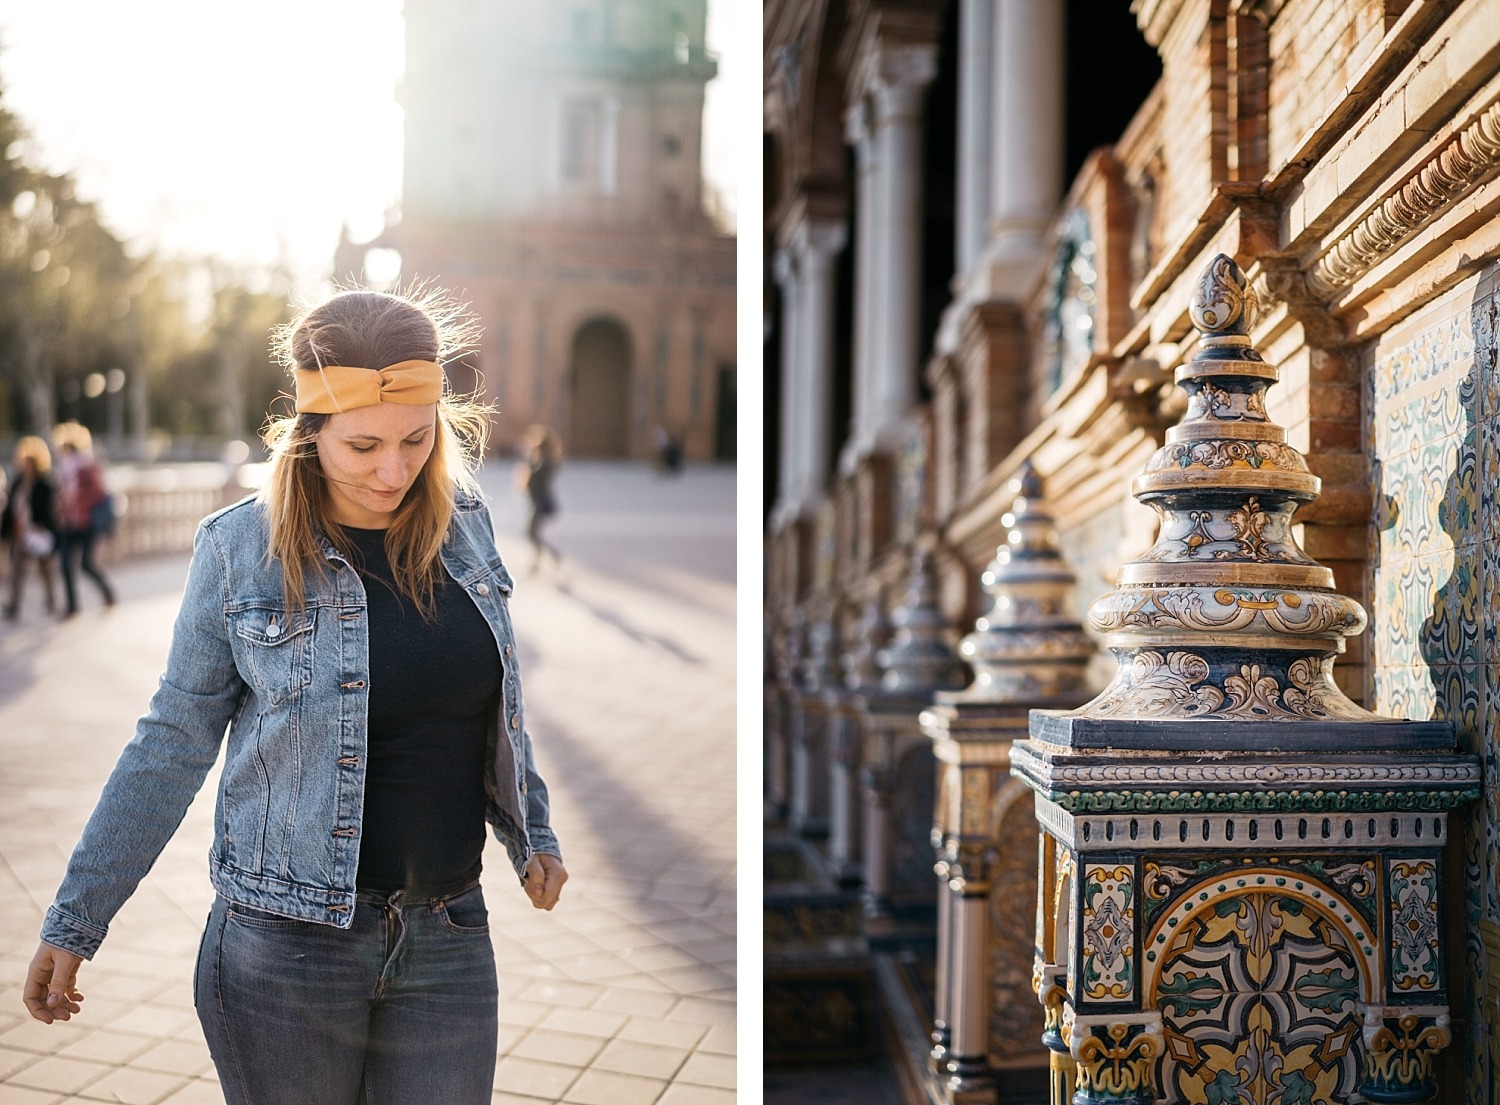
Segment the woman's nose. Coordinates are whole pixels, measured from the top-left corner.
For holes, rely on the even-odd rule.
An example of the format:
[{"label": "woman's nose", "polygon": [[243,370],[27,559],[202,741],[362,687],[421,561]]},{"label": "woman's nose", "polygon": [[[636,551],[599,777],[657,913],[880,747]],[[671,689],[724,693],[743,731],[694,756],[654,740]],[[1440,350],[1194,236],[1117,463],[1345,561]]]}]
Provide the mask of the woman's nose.
[{"label": "woman's nose", "polygon": [[406,466],[403,459],[398,455],[383,457],[377,466],[376,473],[377,478],[388,488],[393,488],[404,485],[406,474]]}]

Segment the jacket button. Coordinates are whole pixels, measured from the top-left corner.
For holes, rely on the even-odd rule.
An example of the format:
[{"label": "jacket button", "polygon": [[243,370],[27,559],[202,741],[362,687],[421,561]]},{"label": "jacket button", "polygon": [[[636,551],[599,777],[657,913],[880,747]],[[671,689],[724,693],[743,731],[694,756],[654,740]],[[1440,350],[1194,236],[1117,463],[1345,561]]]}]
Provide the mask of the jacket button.
[{"label": "jacket button", "polygon": [[484,597],[488,595],[490,590],[488,584],[481,583],[475,588],[476,592],[479,596]]},{"label": "jacket button", "polygon": [[512,646],[507,643],[504,647],[503,653],[506,658],[510,658],[512,655]]},{"label": "jacket button", "polygon": [[513,715],[510,719],[510,728],[514,730],[519,728],[519,718]]}]

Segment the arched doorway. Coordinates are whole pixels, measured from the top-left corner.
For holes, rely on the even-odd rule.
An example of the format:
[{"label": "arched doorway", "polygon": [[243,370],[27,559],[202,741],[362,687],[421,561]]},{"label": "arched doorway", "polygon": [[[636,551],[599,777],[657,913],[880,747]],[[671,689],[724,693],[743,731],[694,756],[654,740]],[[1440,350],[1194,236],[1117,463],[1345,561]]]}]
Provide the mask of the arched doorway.
[{"label": "arched doorway", "polygon": [[572,344],[569,379],[569,404],[570,416],[565,447],[571,455],[579,457],[624,457],[629,456],[632,370],[629,334],[622,324],[612,319],[598,318],[586,322],[575,333]]}]

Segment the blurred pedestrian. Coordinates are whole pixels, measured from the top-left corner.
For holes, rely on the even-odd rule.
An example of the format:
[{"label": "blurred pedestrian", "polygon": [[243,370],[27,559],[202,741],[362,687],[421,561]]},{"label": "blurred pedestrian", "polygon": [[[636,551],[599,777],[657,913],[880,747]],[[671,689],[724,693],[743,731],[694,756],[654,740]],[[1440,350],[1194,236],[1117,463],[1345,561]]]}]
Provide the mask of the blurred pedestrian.
[{"label": "blurred pedestrian", "polygon": [[525,729],[508,602],[512,586],[472,473],[488,426],[487,408],[445,391],[441,361],[473,337],[460,309],[434,298],[349,290],[303,313],[281,337],[294,383],[296,413],[269,429],[270,469],[262,492],[209,516],[199,529],[164,677],[102,794],[47,917],[23,992],[31,1016],[49,1024],[81,1012],[77,968],[97,951],[112,918],[164,848],[226,739],[210,864],[215,891],[195,975],[196,1006],[228,1105],[406,1105],[417,1102],[490,1105],[498,1035],[496,969],[479,879],[487,820],[505,845],[517,877],[536,908],[552,909],[567,878]]},{"label": "blurred pedestrian", "polygon": [[680,438],[665,425],[658,423],[653,430],[653,443],[656,456],[655,465],[657,471],[665,475],[673,475],[680,472],[682,464],[682,444]]},{"label": "blurred pedestrian", "polygon": [[65,617],[72,617],[80,611],[76,579],[79,568],[94,582],[106,607],[114,607],[116,600],[113,589],[97,563],[95,553],[100,535],[96,511],[106,500],[107,494],[99,465],[93,454],[91,432],[78,422],[60,424],[54,429],[53,440],[59,451],[57,467],[58,493],[58,528],[57,541],[66,601]]},{"label": "blurred pedestrian", "polygon": [[0,516],[0,537],[8,551],[9,591],[3,614],[8,621],[18,617],[28,565],[35,563],[42,582],[46,612],[56,613],[52,569],[56,556],[57,523],[55,513],[55,489],[51,475],[51,456],[46,444],[40,437],[29,436],[20,438],[14,449],[14,474],[9,481],[4,511]]},{"label": "blurred pedestrian", "polygon": [[542,527],[556,515],[559,509],[555,488],[562,452],[560,436],[546,425],[535,424],[527,428],[523,439],[525,446],[525,467],[520,470],[522,485],[528,496],[529,510],[526,532],[534,553],[530,574],[539,572],[545,553],[550,553],[559,568],[563,558],[556,546],[546,541],[542,534]]}]

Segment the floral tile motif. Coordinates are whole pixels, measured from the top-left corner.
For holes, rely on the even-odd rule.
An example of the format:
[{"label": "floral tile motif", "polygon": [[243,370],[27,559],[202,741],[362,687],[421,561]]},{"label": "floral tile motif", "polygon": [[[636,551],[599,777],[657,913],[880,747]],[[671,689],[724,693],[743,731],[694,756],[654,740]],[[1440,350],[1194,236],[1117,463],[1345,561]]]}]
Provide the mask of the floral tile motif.
[{"label": "floral tile motif", "polygon": [[1438,323],[1406,344],[1380,357],[1376,363],[1375,383],[1377,399],[1386,400],[1453,369],[1468,370],[1474,355],[1474,339],[1470,310],[1460,310],[1444,321]]},{"label": "floral tile motif", "polygon": [[[1500,538],[1487,535],[1486,539],[1474,549],[1478,563],[1477,572],[1481,597],[1479,609],[1485,612],[1483,628],[1481,632],[1482,650],[1481,661],[1487,665],[1500,665],[1500,619],[1496,613],[1500,608]],[[1499,735],[1500,730],[1491,730]]]},{"label": "floral tile motif", "polygon": [[1386,641],[1395,651],[1389,658],[1389,662],[1426,663],[1441,662],[1448,658],[1428,643],[1430,633],[1429,624],[1432,618],[1437,592],[1446,576],[1444,557],[1423,555],[1404,564],[1399,585],[1399,600],[1392,612],[1391,635]]},{"label": "floral tile motif", "polygon": [[1497,342],[1496,311],[1496,298],[1491,292],[1471,309],[1471,321],[1474,337],[1474,364],[1478,392],[1480,417],[1484,419],[1492,418],[1500,413],[1500,374],[1497,370],[1496,346]]},{"label": "floral tile motif", "polygon": [[1451,559],[1441,555],[1420,561],[1431,574],[1429,585],[1435,585],[1431,592],[1427,616],[1421,623],[1419,642],[1421,657],[1430,666],[1450,664],[1480,664],[1483,658],[1481,647],[1482,637],[1479,620],[1480,581],[1478,577],[1477,546],[1468,545],[1454,551]]},{"label": "floral tile motif", "polygon": [[1500,416],[1486,418],[1478,425],[1476,434],[1478,457],[1477,481],[1481,490],[1478,523],[1485,539],[1492,540],[1500,536]]},{"label": "floral tile motif", "polygon": [[1135,884],[1133,868],[1126,863],[1086,864],[1084,868],[1082,927],[1082,997],[1088,1001],[1118,1001],[1132,998],[1136,991],[1135,934]]},{"label": "floral tile motif", "polygon": [[1468,751],[1477,751],[1481,740],[1486,698],[1485,673],[1481,665],[1448,665],[1432,669],[1427,674],[1433,697],[1432,718],[1453,721],[1460,748]]},{"label": "floral tile motif", "polygon": [[1408,394],[1381,407],[1381,413],[1375,424],[1376,454],[1386,459],[1398,457],[1431,443],[1462,434],[1475,415],[1474,399],[1475,389],[1471,374],[1456,373],[1439,381],[1428,383],[1422,391]]},{"label": "floral tile motif", "polygon": [[[1500,793],[1500,744],[1494,740],[1494,734],[1500,731],[1500,665],[1486,664],[1481,666],[1481,674],[1484,681],[1482,732],[1490,736],[1480,754],[1482,761],[1482,776],[1486,789]],[[1496,808],[1495,836],[1500,840],[1500,807]]]},{"label": "floral tile motif", "polygon": [[1413,667],[1392,667],[1378,668],[1374,674],[1375,710],[1382,715],[1403,719],[1426,720],[1433,715],[1436,700],[1433,687],[1425,669]]},{"label": "floral tile motif", "polygon": [[[1159,1070],[1165,1098],[1171,1101],[1347,1101],[1357,1082],[1362,1060],[1358,981],[1360,974],[1359,955],[1305,894],[1257,893],[1221,897],[1187,919],[1167,947],[1152,1003],[1162,1011],[1167,1050]],[[1414,957],[1426,950],[1421,934],[1411,941]]]},{"label": "floral tile motif", "polygon": [[1442,975],[1439,939],[1439,878],[1437,862],[1430,857],[1391,860],[1388,875],[1388,930],[1391,938],[1386,950],[1388,986],[1396,994],[1405,996],[1441,990]]}]

